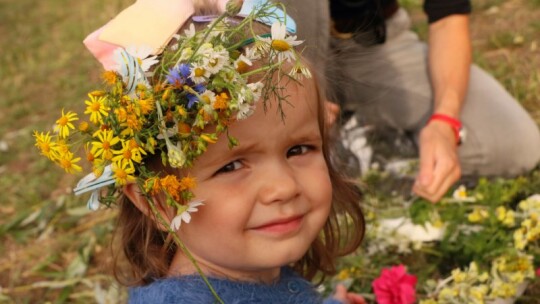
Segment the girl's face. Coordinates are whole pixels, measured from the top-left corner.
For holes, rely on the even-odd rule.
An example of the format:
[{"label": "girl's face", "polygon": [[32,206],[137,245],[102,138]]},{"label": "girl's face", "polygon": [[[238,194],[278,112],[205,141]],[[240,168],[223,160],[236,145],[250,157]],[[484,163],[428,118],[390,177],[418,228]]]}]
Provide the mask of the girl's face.
[{"label": "girl's face", "polygon": [[[197,200],[204,200],[204,205],[193,215],[191,223],[182,225],[178,234],[190,251],[204,268],[236,279],[270,281],[278,276],[280,267],[299,260],[306,252],[324,225],[331,206],[332,188],[322,149],[322,137],[320,133],[317,110],[318,104],[315,87],[309,79],[303,86],[290,82],[287,86],[288,102],[282,102],[285,119],[278,113],[276,101],[270,102],[265,114],[264,106],[259,103],[254,114],[247,119],[236,122],[229,127],[229,134],[238,139],[240,145],[232,149],[228,147],[227,137],[223,136],[200,157],[188,173],[197,179],[197,186],[194,192]],[[179,252],[172,264],[170,273],[184,273],[181,269],[189,264]]]}]

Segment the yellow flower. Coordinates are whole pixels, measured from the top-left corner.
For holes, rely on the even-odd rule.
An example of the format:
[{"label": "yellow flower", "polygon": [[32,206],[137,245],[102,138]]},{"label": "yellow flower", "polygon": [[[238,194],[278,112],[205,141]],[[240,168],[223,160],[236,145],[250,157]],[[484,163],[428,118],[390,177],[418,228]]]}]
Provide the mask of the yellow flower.
[{"label": "yellow flower", "polygon": [[79,125],[78,129],[80,130],[78,131],[84,132],[88,132],[89,130],[89,126],[88,122],[84,121],[82,121]]},{"label": "yellow flower", "polygon": [[49,132],[45,133],[47,134],[42,133],[40,134],[36,131],[34,131],[34,136],[36,140],[36,142],[35,146],[37,146],[40,150],[41,154],[45,156],[51,160],[55,160],[56,156],[54,152],[56,147],[56,143],[52,142],[51,143],[51,138]]},{"label": "yellow flower", "polygon": [[348,269],[343,269],[338,273],[337,278],[338,280],[342,281],[347,279],[350,278],[350,273]]},{"label": "yellow flower", "polygon": [[75,129],[74,125],[70,122],[78,120],[77,114],[70,111],[69,111],[65,114],[64,115],[64,110],[62,108],[62,116],[56,121],[55,132],[58,132],[61,138],[65,138],[70,135],[69,134],[69,129]]},{"label": "yellow flower", "polygon": [[128,114],[126,118],[125,122],[121,123],[120,127],[124,128],[121,132],[121,136],[130,137],[134,136],[135,132],[141,130],[143,125],[143,122],[141,118],[134,114]]},{"label": "yellow flower", "polygon": [[106,163],[101,159],[95,159],[93,162],[92,171],[96,177],[100,177],[103,173],[106,166]]},{"label": "yellow flower", "polygon": [[174,200],[178,202],[180,199],[180,183],[175,175],[168,175],[163,178],[161,178],[160,183],[163,190],[164,190],[172,196]]},{"label": "yellow flower", "polygon": [[453,279],[456,283],[460,283],[466,280],[467,276],[468,275],[459,269],[453,269],[451,273]]},{"label": "yellow flower", "polygon": [[176,110],[177,112],[180,116],[180,117],[185,118],[187,117],[187,110],[182,106],[177,106]]},{"label": "yellow flower", "polygon": [[472,298],[478,302],[483,303],[483,301],[485,298],[488,292],[489,288],[485,285],[478,285],[480,286],[475,286],[471,287],[470,294]]},{"label": "yellow flower", "polygon": [[86,100],[84,104],[88,105],[84,114],[90,114],[90,121],[96,124],[102,121],[102,118],[108,116],[108,112],[106,112],[110,110],[104,103],[106,99],[104,96],[97,97],[91,94],[88,94],[90,100]]},{"label": "yellow flower", "polygon": [[213,144],[217,142],[217,136],[216,136],[213,134],[203,134],[199,137],[203,140],[208,143],[209,143]]},{"label": "yellow flower", "polygon": [[151,99],[140,99],[139,102],[140,110],[143,115],[146,115],[152,112],[155,108],[154,101]]},{"label": "yellow flower", "polygon": [[182,191],[186,190],[193,189],[196,187],[196,182],[195,178],[187,176],[188,177],[183,177],[180,182],[180,190]]},{"label": "yellow flower", "polygon": [[100,130],[96,132],[98,137],[99,141],[92,142],[92,147],[91,151],[96,158],[100,156],[104,159],[110,160],[113,156],[113,149],[112,151],[113,146],[121,140],[117,137],[114,137],[113,130]]},{"label": "yellow flower", "polygon": [[526,239],[525,240],[524,229],[522,228],[515,230],[513,235],[514,241],[514,246],[516,249],[523,250],[524,248],[527,244],[528,243]]},{"label": "yellow flower", "polygon": [[124,164],[113,163],[112,166],[113,175],[115,179],[117,185],[126,185],[127,183],[135,180],[135,178],[132,173],[136,172],[134,168],[128,166],[127,162],[122,163]]},{"label": "yellow flower", "polygon": [[150,177],[152,178],[148,178],[145,182],[145,186],[144,187],[146,191],[154,195],[158,194],[161,190],[162,188],[161,184],[160,179],[159,177]]},{"label": "yellow flower", "polygon": [[147,154],[143,148],[139,146],[139,145],[135,139],[133,138],[132,138],[128,141],[129,147],[132,150],[137,150],[137,153],[144,155],[146,155]]},{"label": "yellow flower", "polygon": [[114,71],[111,70],[103,72],[102,77],[105,83],[109,85],[115,85],[118,80],[118,74]]},{"label": "yellow flower", "polygon": [[74,158],[74,157],[73,153],[66,153],[62,155],[58,161],[58,163],[66,172],[71,173],[78,172],[82,171],[82,168],[76,164],[81,159],[80,157]]},{"label": "yellow flower", "polygon": [[488,217],[488,213],[485,209],[477,207],[475,207],[473,211],[468,216],[468,220],[473,223],[477,223],[482,221]]},{"label": "yellow flower", "polygon": [[215,101],[213,105],[213,109],[218,110],[222,110],[227,109],[229,96],[224,92],[220,94],[215,96]]},{"label": "yellow flower", "polygon": [[127,162],[130,167],[133,167],[133,161],[139,163],[142,161],[142,157],[139,150],[137,149],[132,149],[128,141],[124,141],[122,140],[121,142],[122,146],[122,150],[115,150],[114,149],[113,154],[117,155],[112,158],[112,161],[115,162],[123,164]]}]

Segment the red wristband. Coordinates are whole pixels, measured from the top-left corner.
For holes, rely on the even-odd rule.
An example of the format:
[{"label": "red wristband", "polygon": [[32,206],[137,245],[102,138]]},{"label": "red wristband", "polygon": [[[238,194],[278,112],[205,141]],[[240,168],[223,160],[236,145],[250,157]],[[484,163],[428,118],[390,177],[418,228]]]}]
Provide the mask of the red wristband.
[{"label": "red wristband", "polygon": [[454,133],[456,139],[456,143],[459,144],[461,140],[460,136],[460,132],[462,128],[462,124],[460,120],[457,119],[447,115],[438,113],[436,113],[432,115],[428,121],[428,125],[432,120],[437,120],[442,121],[450,125]]}]

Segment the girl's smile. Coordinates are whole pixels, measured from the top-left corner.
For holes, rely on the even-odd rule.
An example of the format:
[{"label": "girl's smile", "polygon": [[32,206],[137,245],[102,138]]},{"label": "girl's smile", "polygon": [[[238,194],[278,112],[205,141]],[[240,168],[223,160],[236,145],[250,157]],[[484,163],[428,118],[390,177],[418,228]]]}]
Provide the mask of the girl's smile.
[{"label": "girl's smile", "polygon": [[291,217],[273,220],[259,226],[249,229],[268,235],[277,237],[284,236],[297,232],[301,226],[304,215],[299,215]]}]

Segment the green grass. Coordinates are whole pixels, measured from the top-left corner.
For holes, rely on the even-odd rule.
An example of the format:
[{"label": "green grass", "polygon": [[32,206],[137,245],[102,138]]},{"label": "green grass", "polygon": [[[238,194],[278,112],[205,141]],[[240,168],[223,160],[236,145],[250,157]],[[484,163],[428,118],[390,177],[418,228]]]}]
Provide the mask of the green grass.
[{"label": "green grass", "polygon": [[[99,83],[99,65],[84,47],[82,41],[86,35],[103,24],[133,1],[123,0],[93,0],[79,1],[57,0],[40,1],[28,0],[0,0],[0,131],[0,143],[7,143],[8,151],[0,151],[0,248],[0,260],[0,303],[33,303],[50,301],[54,303],[94,303],[97,295],[110,298],[112,303],[123,297],[125,289],[118,287],[110,275],[110,254],[108,250],[112,227],[112,211],[85,213],[86,197],[74,197],[71,190],[78,177],[69,176],[40,156],[34,146],[32,131],[48,129],[59,116],[62,108],[81,107],[87,92]],[[492,73],[517,97],[540,123],[540,79],[538,51],[530,51],[531,42],[536,41],[540,48],[539,22],[533,17],[520,21],[520,29],[491,29],[474,40],[479,46],[475,54],[475,61]],[[503,6],[507,0],[484,0],[475,3],[474,23],[492,23],[509,18],[505,11],[493,16],[482,14],[482,10],[494,6]],[[421,0],[408,0],[404,5],[416,14],[421,14]],[[539,0],[528,0],[522,9],[540,13]],[[413,25],[423,38],[427,30],[424,16]],[[525,39],[521,45],[513,43],[514,33],[520,32]]]}]

